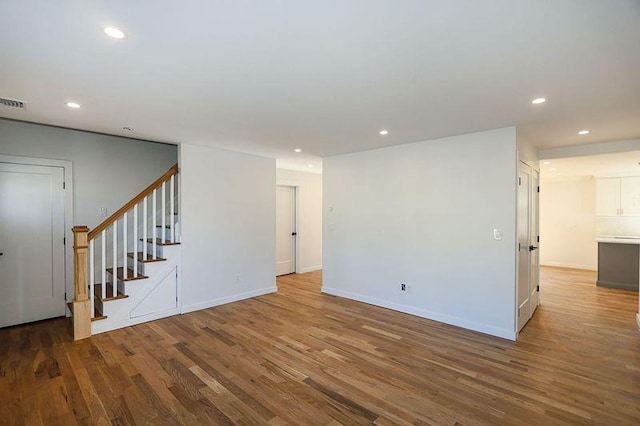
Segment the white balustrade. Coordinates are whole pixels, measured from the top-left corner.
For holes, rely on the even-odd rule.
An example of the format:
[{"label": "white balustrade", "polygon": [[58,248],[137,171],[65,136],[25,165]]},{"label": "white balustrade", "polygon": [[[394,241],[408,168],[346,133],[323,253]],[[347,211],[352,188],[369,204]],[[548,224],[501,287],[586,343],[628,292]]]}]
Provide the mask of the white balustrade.
[{"label": "white balustrade", "polygon": [[157,192],[154,188],[152,199],[152,227],[153,231],[152,236],[152,257],[155,261],[156,257],[156,240],[155,235],[157,227],[157,205],[156,207],[157,201]]},{"label": "white balustrade", "polygon": [[106,233],[106,229],[101,232],[101,265],[100,263],[101,271],[101,296],[103,300],[106,298],[106,289],[107,285],[106,276],[106,240],[107,238]]},{"label": "white balustrade", "polygon": [[[123,273],[123,279],[127,279],[128,277],[127,257],[128,247],[128,220],[128,212],[125,212],[123,216]],[[115,277],[114,280],[115,282]]]},{"label": "white balustrade", "polygon": [[174,179],[175,175],[172,175],[170,179],[170,238],[172,243],[175,243],[175,208],[174,204],[175,200],[175,193],[174,195],[175,187],[175,183]]},{"label": "white balustrade", "polygon": [[94,295],[95,273],[95,259],[94,240],[89,241],[89,292],[90,306],[91,318],[94,318],[95,314],[95,300]]},{"label": "white balustrade", "polygon": [[144,197],[143,204],[143,245],[142,243],[143,251],[143,259],[147,260],[147,251],[146,246],[147,248],[148,228],[147,216],[148,212],[148,197]]},{"label": "white balustrade", "polygon": [[134,276],[138,276],[138,205],[136,204],[133,211],[133,250],[134,248],[133,257],[133,266]]},{"label": "white balustrade", "polygon": [[115,293],[117,288],[117,277],[116,277],[118,265],[117,258],[117,253],[118,231],[118,220],[113,222],[113,230],[112,234],[113,238],[112,257],[113,268],[112,281],[112,288],[113,288],[112,292]]},{"label": "white balustrade", "polygon": [[165,242],[166,238],[165,239],[166,225],[166,181],[162,183],[162,204],[161,215],[162,213],[161,220],[161,234],[160,232],[162,242]]}]

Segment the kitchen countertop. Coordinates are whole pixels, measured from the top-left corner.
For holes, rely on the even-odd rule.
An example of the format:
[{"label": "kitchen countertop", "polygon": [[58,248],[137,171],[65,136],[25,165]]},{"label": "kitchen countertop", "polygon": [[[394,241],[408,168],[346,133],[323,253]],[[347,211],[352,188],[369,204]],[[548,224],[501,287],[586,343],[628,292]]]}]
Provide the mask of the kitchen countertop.
[{"label": "kitchen countertop", "polygon": [[640,237],[634,236],[611,236],[607,237],[596,237],[596,241],[600,243],[606,243],[627,244],[635,244],[640,245]]}]

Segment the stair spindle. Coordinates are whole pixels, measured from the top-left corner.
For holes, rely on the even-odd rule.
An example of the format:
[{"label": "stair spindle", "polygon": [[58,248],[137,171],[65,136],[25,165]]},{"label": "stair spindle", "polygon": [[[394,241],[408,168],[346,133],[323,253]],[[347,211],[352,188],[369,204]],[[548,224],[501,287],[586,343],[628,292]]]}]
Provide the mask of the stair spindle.
[{"label": "stair spindle", "polygon": [[89,290],[90,308],[90,312],[91,318],[94,318],[95,312],[94,283],[95,285],[95,259],[94,240],[89,241]]},{"label": "stair spindle", "polygon": [[166,234],[165,236],[166,230],[166,181],[162,183],[162,204],[161,215],[162,213],[161,220],[161,240],[163,243],[166,239]]},{"label": "stair spindle", "polygon": [[175,209],[174,203],[175,201],[175,194],[174,196],[175,186],[174,179],[175,175],[172,175],[170,179],[170,219],[169,217],[170,223],[170,234],[171,242],[175,244]]},{"label": "stair spindle", "polygon": [[112,237],[113,235],[112,260],[113,269],[112,278],[112,287],[115,289],[117,286],[117,277],[116,277],[118,265],[117,259],[117,252],[118,230],[118,222],[117,220],[113,222],[113,228]]},{"label": "stair spindle", "polygon": [[145,196],[143,200],[143,245],[142,243],[143,251],[142,249],[143,255],[143,257],[146,261],[147,253],[147,248],[146,243],[147,245],[148,231],[148,224],[147,220],[148,210],[148,197]]},{"label": "stair spindle", "polygon": [[101,232],[101,281],[102,285],[101,292],[101,296],[103,300],[106,298],[106,271],[107,267],[106,262],[106,241],[107,237],[106,233],[106,229]]},{"label": "stair spindle", "polygon": [[152,199],[152,227],[153,231],[152,244],[152,252],[153,260],[157,259],[156,258],[156,243],[157,239],[155,238],[155,234],[157,227],[157,191],[158,190],[154,189]]},{"label": "stair spindle", "polygon": [[138,243],[139,245],[138,238],[138,204],[134,205],[133,218],[133,243],[132,241],[134,251],[133,266],[134,276],[138,275]]},{"label": "stair spindle", "polygon": [[[125,212],[123,216],[123,273],[123,278],[126,279],[128,278],[127,255],[128,245],[127,230],[128,232],[128,212]],[[114,277],[114,283],[115,281],[115,275]]]}]

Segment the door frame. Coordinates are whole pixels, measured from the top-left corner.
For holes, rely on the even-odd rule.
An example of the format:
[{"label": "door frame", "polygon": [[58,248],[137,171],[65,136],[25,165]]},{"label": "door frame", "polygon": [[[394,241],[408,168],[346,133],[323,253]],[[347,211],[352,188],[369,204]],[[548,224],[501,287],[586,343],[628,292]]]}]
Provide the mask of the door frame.
[{"label": "door frame", "polygon": [[[73,224],[73,166],[71,161],[64,160],[18,156],[13,156],[0,154],[0,162],[21,165],[59,167],[63,169],[63,180],[65,186],[63,190],[64,224],[64,236],[66,243],[64,249],[64,275],[66,302],[73,300],[74,296],[74,284],[73,279],[74,275],[73,254],[73,234],[72,230]],[[68,309],[65,308],[65,311],[69,317]]]},{"label": "door frame", "polygon": [[[300,234],[299,230],[300,230],[300,185],[295,184],[286,182],[276,182],[276,193],[279,186],[285,187],[289,187],[293,188],[294,194],[294,205],[295,213],[294,211],[295,228],[296,236],[295,240],[294,261],[295,267],[294,273],[299,274],[300,272],[300,255],[301,239],[303,238]],[[277,216],[277,210],[276,213]]]},{"label": "door frame", "polygon": [[[519,224],[517,211],[518,181],[521,165],[525,165],[529,167],[532,172],[540,173],[539,165],[528,162],[518,158],[516,165],[515,187],[516,197],[515,215],[516,221],[515,244],[514,248],[515,254],[515,278],[514,282],[515,286],[514,299],[514,327],[516,339],[517,340],[520,333],[518,316],[519,302],[518,286],[519,272],[518,231]],[[539,214],[540,208],[539,202],[535,204],[536,212],[536,216],[539,221]],[[531,199],[533,194],[529,190],[529,205],[531,209]],[[538,261],[538,269],[537,274],[539,283],[540,269],[540,265]],[[530,269],[531,262],[529,258],[526,266]],[[531,285],[531,273],[529,269],[529,285]],[[531,216],[529,215],[527,219],[530,227]],[[540,184],[539,177],[538,179],[538,185]],[[535,307],[539,306],[539,296],[538,299],[538,305]],[[531,235],[528,236],[531,240]],[[531,315],[530,320],[533,315]]]}]

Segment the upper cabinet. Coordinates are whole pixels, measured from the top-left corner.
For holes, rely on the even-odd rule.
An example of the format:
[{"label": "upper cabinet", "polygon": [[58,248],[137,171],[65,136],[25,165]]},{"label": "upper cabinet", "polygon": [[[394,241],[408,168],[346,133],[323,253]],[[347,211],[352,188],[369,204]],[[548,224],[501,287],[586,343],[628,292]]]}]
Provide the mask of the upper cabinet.
[{"label": "upper cabinet", "polygon": [[640,177],[628,177],[620,179],[621,184],[620,186],[621,190],[620,195],[621,200],[620,205],[622,211],[620,215],[627,216],[640,216]]},{"label": "upper cabinet", "polygon": [[596,186],[596,216],[623,216],[627,217],[640,216],[640,177],[626,177],[622,178],[607,178],[597,179]]}]

